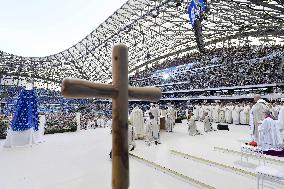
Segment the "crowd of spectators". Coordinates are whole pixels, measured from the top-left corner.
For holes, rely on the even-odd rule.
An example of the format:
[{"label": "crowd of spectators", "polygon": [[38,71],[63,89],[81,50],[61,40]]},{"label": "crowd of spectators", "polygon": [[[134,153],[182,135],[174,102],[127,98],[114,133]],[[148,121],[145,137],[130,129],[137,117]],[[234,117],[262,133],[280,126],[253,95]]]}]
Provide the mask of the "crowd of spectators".
[{"label": "crowd of spectators", "polygon": [[164,91],[173,91],[225,87],[264,84],[279,83],[283,82],[284,78],[281,70],[280,69],[283,64],[283,52],[284,48],[282,46],[262,47],[254,48],[247,46],[246,47],[238,48],[233,47],[228,49],[219,49],[213,50],[206,54],[202,55],[197,53],[189,54],[182,58],[178,58],[171,63],[167,61],[159,65],[158,69],[164,69],[169,66],[176,65],[193,63],[190,69],[184,70],[171,75],[166,79],[162,77],[154,77],[155,66],[141,73],[137,74],[130,78],[130,85],[135,86],[158,86]]}]

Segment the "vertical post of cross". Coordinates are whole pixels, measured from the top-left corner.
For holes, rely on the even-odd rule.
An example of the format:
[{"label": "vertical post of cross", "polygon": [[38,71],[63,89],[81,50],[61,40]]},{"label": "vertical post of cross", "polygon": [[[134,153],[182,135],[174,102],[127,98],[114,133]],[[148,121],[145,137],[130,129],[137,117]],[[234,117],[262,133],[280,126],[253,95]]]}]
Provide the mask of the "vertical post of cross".
[{"label": "vertical post of cross", "polygon": [[113,47],[112,62],[113,85],[116,90],[118,90],[118,95],[112,99],[112,189],[127,189],[129,186],[129,170],[128,137],[128,48],[124,45],[117,45]]}]

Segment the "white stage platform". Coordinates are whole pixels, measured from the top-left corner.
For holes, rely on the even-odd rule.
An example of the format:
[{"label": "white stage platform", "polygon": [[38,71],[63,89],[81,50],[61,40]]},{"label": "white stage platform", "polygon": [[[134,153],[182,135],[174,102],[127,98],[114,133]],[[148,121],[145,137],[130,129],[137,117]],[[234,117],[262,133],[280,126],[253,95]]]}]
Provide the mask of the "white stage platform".
[{"label": "white stage platform", "polygon": [[[93,130],[83,130],[79,132],[49,135],[45,135],[46,142],[32,147],[16,148],[8,149],[0,148],[0,189],[13,189],[17,188],[26,189],[92,189],[96,188],[103,189],[111,188],[111,162],[108,155],[111,148],[111,137],[109,128],[101,128]],[[214,150],[214,147],[220,147],[240,151],[240,145],[247,141],[249,138],[247,126],[240,126],[230,125],[230,131],[218,131],[209,133],[199,136],[188,136],[186,124],[177,124],[173,133],[161,132],[161,144],[157,146],[153,145],[149,147],[142,141],[137,141],[137,147],[132,153],[145,159],[166,167],[218,189],[251,189],[256,188],[256,178],[251,176],[207,164],[203,162],[190,159],[186,159],[181,156],[171,153],[171,149],[187,154],[245,170],[245,171],[254,173],[255,169],[258,164],[257,160],[250,159],[248,163],[241,163],[239,154],[225,153],[219,150]],[[199,187],[184,180],[177,176],[173,176],[156,169],[144,162],[133,157],[130,157],[130,165],[131,189],[178,189],[194,189]],[[274,167],[282,167],[284,164],[273,164],[269,163],[268,165]],[[284,161],[284,158],[274,158],[272,159]],[[198,123],[199,130],[203,130],[200,123]],[[2,146],[5,140],[0,140]]]}]

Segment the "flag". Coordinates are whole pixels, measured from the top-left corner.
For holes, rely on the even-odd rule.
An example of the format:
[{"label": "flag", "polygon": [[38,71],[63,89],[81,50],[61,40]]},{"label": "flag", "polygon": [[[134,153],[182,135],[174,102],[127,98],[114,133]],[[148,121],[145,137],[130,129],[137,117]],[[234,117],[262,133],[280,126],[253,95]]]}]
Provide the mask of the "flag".
[{"label": "flag", "polygon": [[188,8],[189,19],[192,26],[193,28],[196,20],[196,18],[199,13],[198,14],[198,9],[196,5],[194,0],[192,0]]}]

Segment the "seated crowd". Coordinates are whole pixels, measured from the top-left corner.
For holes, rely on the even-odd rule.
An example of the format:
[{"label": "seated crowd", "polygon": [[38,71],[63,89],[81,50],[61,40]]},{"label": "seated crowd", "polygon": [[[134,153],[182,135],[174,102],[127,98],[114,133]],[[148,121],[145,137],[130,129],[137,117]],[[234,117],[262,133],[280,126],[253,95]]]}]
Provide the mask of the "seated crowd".
[{"label": "seated crowd", "polygon": [[[218,49],[211,51],[208,58],[207,54],[203,55],[197,54],[196,53],[187,55],[184,57],[179,59],[173,60],[174,64],[172,65],[181,64],[185,64],[192,63],[191,68],[183,71],[178,71],[173,74],[169,73],[168,79],[163,78],[162,75],[156,76],[153,71],[157,69],[156,66],[153,66],[154,69],[146,69],[144,72],[137,74],[130,78],[130,84],[134,86],[159,86],[164,91],[173,91],[225,87],[232,86],[255,85],[260,84],[279,83],[283,81],[283,77],[281,67],[283,63],[282,56],[283,47],[279,46],[274,46],[272,47],[265,47],[252,50],[252,47],[248,47],[224,49]],[[169,64],[167,61],[159,66],[159,69],[166,69]]]}]

